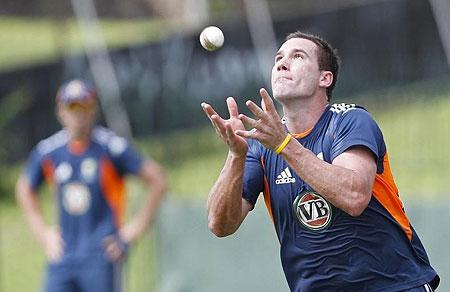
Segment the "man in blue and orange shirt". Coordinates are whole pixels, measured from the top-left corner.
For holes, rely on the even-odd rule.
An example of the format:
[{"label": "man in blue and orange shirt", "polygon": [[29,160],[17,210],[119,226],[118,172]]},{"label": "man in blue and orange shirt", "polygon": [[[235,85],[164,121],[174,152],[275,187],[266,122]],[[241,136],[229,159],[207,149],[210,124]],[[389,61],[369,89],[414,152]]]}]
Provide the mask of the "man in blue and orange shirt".
[{"label": "man in blue and orange shirt", "polygon": [[[386,146],[380,129],[369,113],[364,108],[351,104],[328,104],[337,79],[339,60],[335,50],[320,37],[299,32],[288,36],[276,54],[272,74],[273,96],[282,104],[284,119],[280,118],[266,89],[260,89],[261,107],[249,100],[245,103],[256,118],[240,115],[234,98],[227,98],[230,119],[222,119],[209,104],[203,103],[202,108],[229,149],[225,165],[208,197],[208,217],[210,230],[218,236],[226,236],[236,231],[256,202],[261,191],[279,239],[282,265],[291,291],[299,292],[322,291],[431,291],[439,285],[439,277],[430,264],[424,248],[406,215],[390,170]],[[253,128],[247,132],[244,123]]]},{"label": "man in blue and orange shirt", "polygon": [[[37,144],[31,154],[24,172],[17,182],[16,195],[30,228],[44,250],[48,259],[48,268],[44,291],[66,292],[77,291],[107,292],[120,291],[120,262],[126,255],[127,247],[142,234],[153,220],[167,187],[165,175],[161,167],[154,161],[142,158],[133,148],[128,141],[103,127],[95,126],[97,103],[96,93],[88,83],[81,80],[73,80],[62,85],[56,96],[58,118],[64,129]],[[141,178],[148,188],[148,193],[137,214],[124,224],[125,198],[124,177],[129,174],[135,175]],[[46,180],[54,188],[59,220],[57,227],[50,226],[45,223],[39,205],[39,186]]]}]

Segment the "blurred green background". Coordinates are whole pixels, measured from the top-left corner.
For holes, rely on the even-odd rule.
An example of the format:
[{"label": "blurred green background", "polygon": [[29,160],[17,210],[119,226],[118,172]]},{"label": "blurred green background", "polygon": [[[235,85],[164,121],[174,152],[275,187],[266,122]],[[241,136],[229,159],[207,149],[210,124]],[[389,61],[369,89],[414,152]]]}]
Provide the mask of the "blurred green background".
[{"label": "blurred green background", "polygon": [[[32,146],[39,140],[48,136],[59,127],[53,113],[53,100],[56,89],[62,81],[76,77],[92,78],[99,88],[116,88],[116,91],[101,91],[120,97],[116,105],[128,113],[122,123],[130,125],[122,134],[133,138],[139,150],[157,160],[166,167],[171,186],[169,196],[153,229],[132,248],[126,271],[126,291],[254,291],[250,287],[254,279],[253,274],[261,276],[261,270],[274,272],[261,278],[272,280],[266,291],[274,291],[273,285],[279,285],[278,291],[286,290],[278,255],[276,235],[261,205],[233,239],[217,240],[207,232],[205,207],[207,194],[223,165],[226,151],[201,111],[199,104],[204,100],[214,103],[225,114],[224,99],[230,95],[237,96],[240,106],[248,98],[257,100],[257,89],[266,86],[274,51],[287,33],[299,29],[321,34],[337,47],[344,61],[333,101],[362,104],[374,115],[385,136],[393,173],[409,215],[442,279],[441,291],[450,290],[446,279],[450,274],[450,252],[445,244],[450,232],[444,227],[450,223],[450,218],[445,209],[449,207],[450,155],[447,145],[450,141],[450,62],[449,9],[446,1],[435,0],[341,1],[189,1],[78,1],[88,6],[95,3],[97,18],[78,12],[71,1],[38,0],[32,6],[26,1],[7,1],[0,8],[0,210],[0,291],[39,291],[45,264],[44,255],[28,230],[14,200],[14,185]],[[216,52],[208,53],[198,45],[198,34],[203,27],[212,24],[220,26],[225,32],[225,47]],[[142,186],[133,179],[128,184],[130,200],[129,213],[138,208]],[[52,193],[45,189],[41,199],[48,222],[56,222]],[[90,66],[99,58],[109,64],[113,78],[100,78]],[[242,279],[233,274],[238,266],[254,273]],[[100,122],[109,125],[108,108],[104,107]],[[177,271],[176,279],[184,278],[175,286],[170,271]],[[240,261],[234,266],[230,259],[237,255]],[[92,31],[83,30],[83,21],[87,22]],[[256,235],[260,243],[257,248],[252,244]],[[88,35],[98,26],[100,34]]]}]

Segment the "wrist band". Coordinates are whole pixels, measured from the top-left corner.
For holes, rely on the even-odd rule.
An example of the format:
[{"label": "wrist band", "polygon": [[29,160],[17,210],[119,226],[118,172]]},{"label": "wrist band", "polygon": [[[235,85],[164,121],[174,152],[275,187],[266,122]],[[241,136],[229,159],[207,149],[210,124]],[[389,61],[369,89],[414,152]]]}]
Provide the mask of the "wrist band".
[{"label": "wrist band", "polygon": [[289,133],[288,133],[283,141],[275,150],[275,151],[276,154],[280,154],[281,152],[287,145],[290,141],[292,137],[293,136]]}]

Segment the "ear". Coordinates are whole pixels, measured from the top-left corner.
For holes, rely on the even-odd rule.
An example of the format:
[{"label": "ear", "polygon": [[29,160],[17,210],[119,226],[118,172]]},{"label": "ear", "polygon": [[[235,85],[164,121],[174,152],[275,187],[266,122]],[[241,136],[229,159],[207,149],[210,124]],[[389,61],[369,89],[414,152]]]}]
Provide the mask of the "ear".
[{"label": "ear", "polygon": [[58,120],[61,124],[63,124],[64,118],[64,110],[61,106],[57,105],[55,111],[56,116]]},{"label": "ear", "polygon": [[327,88],[332,84],[333,80],[333,73],[330,71],[321,71],[321,74],[319,84],[320,87],[324,87]]}]

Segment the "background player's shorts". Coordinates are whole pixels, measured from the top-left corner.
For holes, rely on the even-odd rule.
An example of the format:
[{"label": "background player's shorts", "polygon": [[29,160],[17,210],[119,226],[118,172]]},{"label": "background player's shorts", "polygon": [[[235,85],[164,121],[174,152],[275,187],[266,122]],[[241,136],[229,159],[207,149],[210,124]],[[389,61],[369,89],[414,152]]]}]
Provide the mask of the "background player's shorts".
[{"label": "background player's shorts", "polygon": [[48,265],[46,279],[44,286],[44,292],[121,292],[121,269],[120,264],[113,264],[106,259],[103,255],[100,256],[95,256],[83,259],[84,260],[65,260],[60,263]]}]

